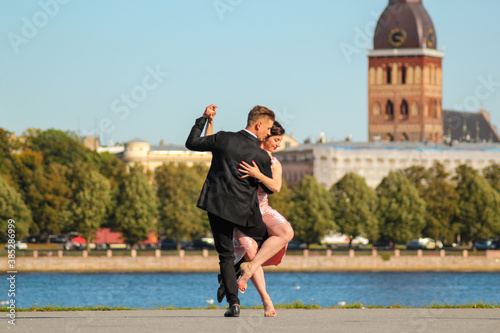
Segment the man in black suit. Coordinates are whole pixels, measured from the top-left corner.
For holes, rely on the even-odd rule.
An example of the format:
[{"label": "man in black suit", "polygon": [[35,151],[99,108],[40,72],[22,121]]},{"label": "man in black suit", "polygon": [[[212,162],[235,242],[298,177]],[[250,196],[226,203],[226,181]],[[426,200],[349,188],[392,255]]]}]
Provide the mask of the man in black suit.
[{"label": "man in black suit", "polygon": [[213,155],[210,169],[198,200],[197,207],[207,211],[216,248],[219,255],[220,269],[227,300],[230,306],[224,316],[233,317],[239,316],[240,310],[234,263],[233,230],[236,227],[260,243],[267,237],[267,229],[262,220],[257,197],[258,180],[250,177],[242,178],[242,174],[238,170],[238,165],[242,160],[250,164],[255,161],[261,172],[272,179],[271,162],[269,155],[259,147],[259,142],[268,136],[275,119],[274,111],[262,106],[256,106],[249,112],[246,129],[236,132],[219,132],[210,136],[200,137],[208,117],[216,112],[213,104],[206,108],[204,115],[196,120],[195,124],[192,128],[186,143],[188,149],[196,151],[211,151]]}]

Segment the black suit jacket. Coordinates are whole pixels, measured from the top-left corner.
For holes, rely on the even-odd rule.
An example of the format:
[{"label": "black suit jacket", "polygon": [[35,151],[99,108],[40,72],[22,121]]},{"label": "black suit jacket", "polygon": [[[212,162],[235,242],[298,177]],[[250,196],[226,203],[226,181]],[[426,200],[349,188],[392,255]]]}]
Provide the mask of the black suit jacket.
[{"label": "black suit jacket", "polygon": [[[260,148],[258,140],[246,131],[235,132],[219,132],[211,136],[200,137],[207,119],[202,117],[197,119],[186,142],[186,147],[191,150],[198,151],[211,151],[213,156],[209,171],[198,201],[197,207],[236,224],[250,227],[262,223],[262,219],[257,198],[257,190],[259,183],[252,177],[241,179],[242,173],[238,171],[238,164],[242,161],[252,164],[253,159],[263,174],[272,178],[271,161],[269,156],[264,150]],[[266,189],[267,192],[272,192]]]}]

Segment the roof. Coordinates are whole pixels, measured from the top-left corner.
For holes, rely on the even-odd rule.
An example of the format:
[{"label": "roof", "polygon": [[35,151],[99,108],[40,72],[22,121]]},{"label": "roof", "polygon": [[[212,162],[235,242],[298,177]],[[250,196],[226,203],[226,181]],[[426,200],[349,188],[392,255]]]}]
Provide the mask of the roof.
[{"label": "roof", "polygon": [[385,9],[378,20],[374,35],[373,43],[375,49],[413,48],[424,48],[437,49],[437,38],[435,29],[431,18],[422,3],[422,0],[389,0],[389,4]]},{"label": "roof", "polygon": [[297,147],[286,149],[284,151],[273,153],[278,156],[284,153],[307,151],[311,151],[315,148],[353,149],[402,149],[425,150],[488,150],[500,152],[500,143],[493,143],[489,142],[483,143],[455,142],[451,144],[428,142],[429,143],[421,142],[390,142],[386,141],[366,142],[356,142],[340,141],[338,142],[333,142],[309,144],[304,144]]},{"label": "roof", "polygon": [[478,113],[449,110],[443,110],[443,136],[449,140],[455,140],[469,142],[500,142],[500,137],[497,132],[495,127],[490,123],[488,113],[482,109]]},{"label": "roof", "polygon": [[168,144],[166,145],[151,145],[150,147],[150,151],[188,151],[188,149],[184,146],[176,145],[172,145]]}]

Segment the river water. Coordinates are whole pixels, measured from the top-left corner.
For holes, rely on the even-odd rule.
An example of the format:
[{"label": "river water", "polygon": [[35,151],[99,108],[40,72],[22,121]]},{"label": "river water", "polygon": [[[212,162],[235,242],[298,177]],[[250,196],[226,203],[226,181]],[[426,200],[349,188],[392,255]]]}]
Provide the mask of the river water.
[{"label": "river water", "polygon": [[[287,303],[299,300],[306,304],[317,304],[324,307],[360,302],[364,305],[378,305],[385,306],[397,304],[404,306],[426,306],[433,303],[446,304],[462,304],[472,302],[482,302],[492,304],[500,304],[500,273],[413,273],[363,272],[365,273],[267,273],[266,278],[268,291],[275,303]],[[98,273],[94,274],[78,273],[22,273],[16,275],[15,290],[15,298],[17,307],[44,306],[123,306],[133,308],[155,308],[159,306],[190,307],[196,308],[205,307],[214,300],[216,305],[217,277],[215,273],[174,274],[170,273]],[[246,293],[240,296],[241,304],[245,306],[260,305],[260,299],[254,287],[250,284]],[[0,301],[6,301],[10,299],[7,294],[9,289],[8,275],[2,274],[0,282]],[[220,306],[227,306],[225,300]]]}]

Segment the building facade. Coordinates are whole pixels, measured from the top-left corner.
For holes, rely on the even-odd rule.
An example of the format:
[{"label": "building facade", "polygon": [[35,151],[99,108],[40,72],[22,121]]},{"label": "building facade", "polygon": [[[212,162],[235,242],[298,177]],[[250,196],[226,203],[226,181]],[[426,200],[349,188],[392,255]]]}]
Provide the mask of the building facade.
[{"label": "building facade", "polygon": [[289,149],[275,154],[283,167],[283,177],[290,187],[295,186],[306,175],[313,176],[328,189],[347,173],[352,172],[364,177],[370,187],[376,187],[385,176],[392,170],[404,169],[413,166],[422,166],[429,169],[436,161],[442,164],[448,172],[453,173],[456,167],[462,164],[468,165],[476,169],[481,170],[494,163],[500,164],[500,144],[494,143],[458,143],[452,146],[441,143],[395,142],[367,142],[363,143],[349,142],[336,142],[324,144],[309,144]]},{"label": "building facade", "polygon": [[423,5],[421,0],[391,0],[378,20],[373,41],[373,50],[368,51],[368,103],[369,141],[406,141],[421,142],[425,141],[442,142],[443,137],[442,90],[442,60],[444,52],[437,50],[437,36],[432,20]]},{"label": "building facade", "polygon": [[[198,163],[204,164],[210,167],[212,156],[211,152],[198,152],[189,150],[183,146],[163,144],[159,145],[152,145],[148,142],[138,139],[133,139],[122,146],[108,147],[100,147],[96,150],[100,153],[107,152],[115,154],[125,162],[128,167],[139,165],[144,166],[145,170],[152,171],[163,164],[174,163],[184,163],[189,166]],[[300,144],[290,136],[284,135],[281,147],[278,151],[287,148],[296,147]]]}]

